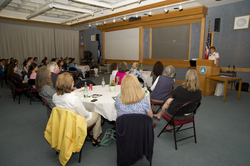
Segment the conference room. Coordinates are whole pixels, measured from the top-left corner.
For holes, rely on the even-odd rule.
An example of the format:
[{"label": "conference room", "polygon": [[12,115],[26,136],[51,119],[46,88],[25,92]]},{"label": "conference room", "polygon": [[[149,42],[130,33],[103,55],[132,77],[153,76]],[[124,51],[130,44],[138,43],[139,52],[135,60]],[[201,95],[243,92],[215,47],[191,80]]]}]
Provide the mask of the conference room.
[{"label": "conference room", "polygon": [[250,90],[250,77],[249,54],[250,32],[249,28],[250,14],[250,0],[70,0],[26,0],[3,0],[0,4],[0,96],[1,113],[0,124],[2,128],[0,134],[1,146],[0,165],[136,165],[249,165],[249,136],[248,125]]}]

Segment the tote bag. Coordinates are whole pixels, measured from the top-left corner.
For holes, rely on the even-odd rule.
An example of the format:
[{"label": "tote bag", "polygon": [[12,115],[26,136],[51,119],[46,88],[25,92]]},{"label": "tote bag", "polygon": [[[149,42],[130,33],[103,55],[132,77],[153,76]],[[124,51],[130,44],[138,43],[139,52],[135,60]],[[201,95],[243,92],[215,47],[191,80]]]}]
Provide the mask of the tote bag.
[{"label": "tote bag", "polygon": [[217,83],[216,88],[214,95],[217,96],[223,96],[224,92],[224,84],[222,83]]}]

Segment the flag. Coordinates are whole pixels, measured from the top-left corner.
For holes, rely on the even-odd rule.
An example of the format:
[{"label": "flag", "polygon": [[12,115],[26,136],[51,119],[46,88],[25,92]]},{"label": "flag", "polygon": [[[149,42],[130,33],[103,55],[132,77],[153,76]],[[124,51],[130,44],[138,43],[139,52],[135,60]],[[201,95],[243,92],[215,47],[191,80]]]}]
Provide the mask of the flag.
[{"label": "flag", "polygon": [[101,55],[101,45],[100,40],[100,36],[98,33],[98,39],[97,37],[98,41],[98,51],[97,52],[98,64],[100,63]]},{"label": "flag", "polygon": [[210,22],[209,22],[207,36],[207,38],[205,52],[205,58],[203,58],[207,60],[209,56],[209,50],[210,36],[209,32],[210,26]]}]

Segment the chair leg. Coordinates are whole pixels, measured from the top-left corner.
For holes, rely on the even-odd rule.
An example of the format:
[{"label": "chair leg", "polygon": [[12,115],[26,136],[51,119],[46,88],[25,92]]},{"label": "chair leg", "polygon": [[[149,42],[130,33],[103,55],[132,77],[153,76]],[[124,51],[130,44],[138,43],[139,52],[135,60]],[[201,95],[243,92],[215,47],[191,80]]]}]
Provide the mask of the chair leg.
[{"label": "chair leg", "polygon": [[179,127],[178,128],[176,131],[177,133],[179,130],[183,125],[182,125]]},{"label": "chair leg", "polygon": [[79,161],[77,162],[81,163],[81,159],[82,151],[84,144],[83,145],[79,154]]},{"label": "chair leg", "polygon": [[18,104],[20,104],[20,101],[22,93],[20,93],[19,96],[19,100]]},{"label": "chair leg", "polygon": [[176,136],[175,125],[173,125],[174,137],[175,146],[175,150],[177,150],[177,145]]},{"label": "chair leg", "polygon": [[13,100],[15,103],[16,92],[17,91],[14,91]]},{"label": "chair leg", "polygon": [[164,126],[164,127],[158,135],[157,137],[159,137],[166,128],[169,123],[166,123],[168,124]]},{"label": "chair leg", "polygon": [[197,143],[196,135],[195,126],[195,122],[193,120],[193,127],[194,133],[195,143]]}]

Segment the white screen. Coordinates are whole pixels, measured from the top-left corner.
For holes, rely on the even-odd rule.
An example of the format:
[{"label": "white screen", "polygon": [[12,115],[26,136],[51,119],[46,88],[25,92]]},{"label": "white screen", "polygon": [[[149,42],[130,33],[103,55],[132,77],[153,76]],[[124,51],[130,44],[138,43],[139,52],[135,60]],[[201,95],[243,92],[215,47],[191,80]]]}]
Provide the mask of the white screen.
[{"label": "white screen", "polygon": [[110,59],[129,60],[139,60],[139,28],[133,28],[135,29],[130,29],[117,31],[107,32],[105,34],[105,59]]}]

